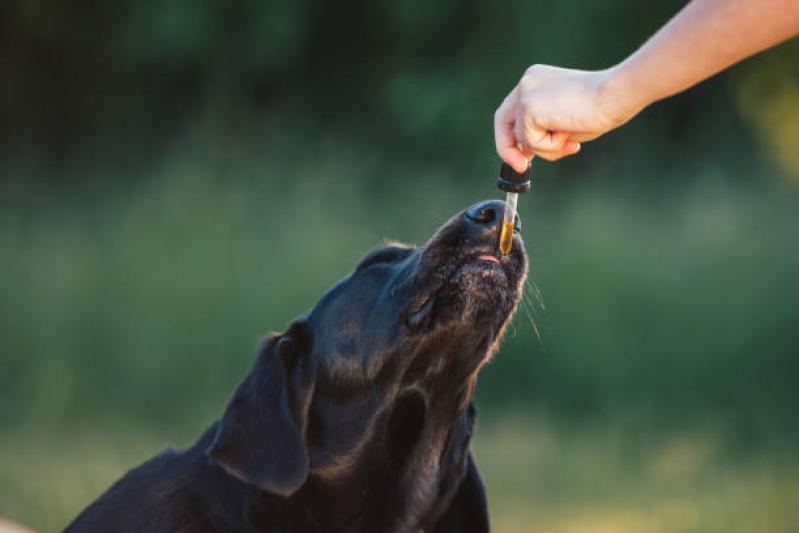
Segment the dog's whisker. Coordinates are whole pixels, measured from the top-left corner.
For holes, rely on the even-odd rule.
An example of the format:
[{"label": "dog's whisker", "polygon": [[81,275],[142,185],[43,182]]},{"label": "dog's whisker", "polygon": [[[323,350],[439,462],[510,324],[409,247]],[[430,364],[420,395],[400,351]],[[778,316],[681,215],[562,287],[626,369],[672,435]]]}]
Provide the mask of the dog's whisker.
[{"label": "dog's whisker", "polygon": [[529,295],[536,300],[542,311],[546,311],[546,307],[540,290],[529,276],[525,281],[526,290],[525,295]]},{"label": "dog's whisker", "polygon": [[528,277],[525,281],[525,287],[527,288],[520,302],[529,321],[533,329],[540,346],[546,350],[541,331],[538,323],[536,319],[536,308],[540,309],[542,313],[546,314],[546,309],[540,291],[533,281]]}]

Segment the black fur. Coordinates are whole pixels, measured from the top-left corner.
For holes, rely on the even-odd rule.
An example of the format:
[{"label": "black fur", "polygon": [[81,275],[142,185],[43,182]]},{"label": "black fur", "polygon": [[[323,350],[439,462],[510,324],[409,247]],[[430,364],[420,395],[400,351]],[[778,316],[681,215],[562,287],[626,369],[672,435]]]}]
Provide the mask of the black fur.
[{"label": "black fur", "polygon": [[296,320],[286,332],[266,339],[259,350],[253,368],[234,393],[221,417],[192,447],[184,451],[166,451],[128,473],[78,516],[66,532],[156,533],[251,532],[426,532],[430,533],[485,532],[489,530],[486,498],[470,447],[475,415],[471,400],[478,370],[491,357],[519,300],[528,262],[517,234],[512,252],[498,264],[478,258],[481,254],[495,254],[504,203],[487,201],[453,217],[421,248],[393,244],[366,256],[351,274],[328,291],[310,312]]}]

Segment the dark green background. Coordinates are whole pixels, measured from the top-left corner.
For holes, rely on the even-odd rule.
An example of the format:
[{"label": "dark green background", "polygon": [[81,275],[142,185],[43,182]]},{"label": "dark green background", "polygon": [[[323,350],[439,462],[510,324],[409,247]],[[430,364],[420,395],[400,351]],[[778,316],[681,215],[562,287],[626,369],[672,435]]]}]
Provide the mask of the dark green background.
[{"label": "dark green background", "polygon": [[[596,70],[621,60],[678,10],[683,2],[618,0],[597,2],[353,1],[223,1],[103,2],[13,0],[0,4],[0,435],[0,513],[37,527],[57,529],[118,475],[168,442],[185,446],[218,415],[230,391],[247,370],[258,335],[282,329],[385,238],[422,243],[452,214],[482,199],[497,197],[492,113],[528,65],[536,62]],[[585,146],[579,155],[556,163],[535,161],[533,191],[519,201],[531,271],[527,296],[496,359],[482,372],[477,394],[484,434],[500,435],[524,450],[532,427],[595,451],[542,457],[556,478],[573,456],[592,464],[621,449],[639,458],[676,434],[694,444],[712,440],[713,457],[736,464],[752,458],[766,474],[796,467],[799,355],[799,163],[799,50],[795,39],[644,112],[629,125]],[[651,508],[620,496],[613,502],[566,484],[549,508]],[[487,481],[512,492],[531,485],[530,501],[548,494],[553,482],[504,479]],[[661,524],[661,531],[709,531],[721,525],[701,504],[693,526]],[[507,518],[528,516],[508,506],[499,531],[532,530]],[[595,475],[616,488],[632,463]],[[70,483],[102,460],[109,465],[88,484]],[[501,465],[505,444],[490,443],[483,455]],[[703,474],[715,480],[731,471],[714,463]],[[643,491],[658,481],[634,478],[624,482]],[[555,512],[546,529],[571,531]],[[763,490],[786,494],[785,486],[766,480]],[[62,494],[41,487],[58,476]],[[787,494],[799,494],[796,484],[787,482]]]}]

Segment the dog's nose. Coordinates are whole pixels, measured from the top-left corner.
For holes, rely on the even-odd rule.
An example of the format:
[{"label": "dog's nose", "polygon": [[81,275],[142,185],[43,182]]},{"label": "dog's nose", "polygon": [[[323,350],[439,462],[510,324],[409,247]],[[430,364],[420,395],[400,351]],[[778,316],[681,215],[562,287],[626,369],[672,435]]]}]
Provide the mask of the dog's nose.
[{"label": "dog's nose", "polygon": [[[506,206],[505,202],[498,200],[492,200],[479,203],[467,210],[464,215],[469,224],[476,226],[483,230],[492,230],[500,226],[503,220],[504,210]],[[518,216],[515,222],[517,230],[519,226]]]}]

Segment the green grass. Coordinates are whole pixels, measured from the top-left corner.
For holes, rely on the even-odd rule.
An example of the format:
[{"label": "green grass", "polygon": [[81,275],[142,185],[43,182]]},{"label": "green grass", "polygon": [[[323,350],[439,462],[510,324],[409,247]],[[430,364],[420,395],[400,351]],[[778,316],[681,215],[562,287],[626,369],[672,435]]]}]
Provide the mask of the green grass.
[{"label": "green grass", "polygon": [[[698,427],[668,433],[652,441],[614,425],[578,429],[559,427],[538,418],[508,417],[480,422],[474,449],[487,488],[493,527],[499,533],[533,532],[562,533],[709,533],[794,532],[799,521],[799,461],[797,457],[764,450],[748,454],[731,453],[723,435]],[[172,445],[188,445],[192,439],[169,432],[100,430],[95,428],[55,435],[30,430],[0,442],[0,514],[40,531],[58,531],[124,472],[161,450],[173,435]]]},{"label": "green grass", "polygon": [[750,454],[730,454],[727,443],[717,434],[700,427],[662,434],[656,441],[643,442],[640,436],[610,426],[564,430],[537,420],[508,419],[479,429],[475,449],[487,486],[493,522],[498,532],[603,533],[776,532],[794,531],[799,523],[799,461],[794,457],[763,450]]},{"label": "green grass", "polygon": [[4,517],[41,532],[61,531],[80,511],[129,469],[159,452],[165,444],[154,435],[139,431],[101,433],[96,429],[86,429],[78,432],[25,431],[0,441],[0,516]]}]

